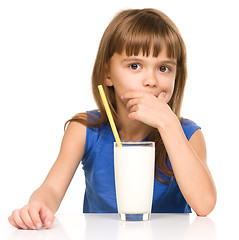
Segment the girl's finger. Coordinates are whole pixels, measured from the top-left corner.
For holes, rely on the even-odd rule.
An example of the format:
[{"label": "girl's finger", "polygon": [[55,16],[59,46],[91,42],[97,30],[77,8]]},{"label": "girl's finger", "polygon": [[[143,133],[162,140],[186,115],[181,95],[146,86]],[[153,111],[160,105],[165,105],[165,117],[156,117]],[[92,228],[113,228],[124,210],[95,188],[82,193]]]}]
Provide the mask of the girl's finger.
[{"label": "girl's finger", "polygon": [[31,229],[35,229],[33,230],[37,229],[37,228],[33,222],[28,210],[28,207],[25,207],[21,209],[20,212],[20,216],[21,218],[25,224],[27,226]]},{"label": "girl's finger", "polygon": [[133,105],[135,106],[132,106],[129,110],[130,113],[135,112],[138,110],[138,105]]},{"label": "girl's finger", "polygon": [[142,97],[144,94],[145,93],[135,91],[133,92],[128,92],[121,96],[121,99],[125,99],[138,98]]},{"label": "girl's finger", "polygon": [[165,101],[166,92],[165,94],[165,92],[161,92],[158,96],[158,99]]},{"label": "girl's finger", "polygon": [[25,224],[20,216],[20,210],[17,210],[13,211],[12,215],[13,219],[15,222],[17,226],[17,228],[28,229],[27,225]]},{"label": "girl's finger", "polygon": [[44,207],[40,213],[40,217],[46,228],[51,228],[52,225],[54,221],[54,216],[52,212],[49,210],[51,209],[45,208]]},{"label": "girl's finger", "polygon": [[9,216],[8,220],[10,224],[14,227],[19,228],[19,227],[14,220],[12,215],[10,216]]},{"label": "girl's finger", "polygon": [[38,229],[42,227],[42,223],[39,212],[40,210],[37,209],[33,207],[29,207],[29,213],[31,217],[32,221],[34,225]]},{"label": "girl's finger", "polygon": [[133,106],[137,105],[140,101],[140,99],[138,98],[133,98],[135,99],[131,99],[127,102],[126,107],[129,112]]}]

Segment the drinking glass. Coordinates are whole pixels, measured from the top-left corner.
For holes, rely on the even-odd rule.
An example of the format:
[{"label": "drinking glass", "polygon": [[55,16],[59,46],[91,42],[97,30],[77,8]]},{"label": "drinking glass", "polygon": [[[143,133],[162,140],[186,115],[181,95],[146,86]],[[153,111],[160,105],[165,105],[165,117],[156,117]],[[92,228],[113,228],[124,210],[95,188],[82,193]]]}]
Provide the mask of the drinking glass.
[{"label": "drinking glass", "polygon": [[140,221],[149,220],[151,212],[153,195],[154,177],[155,155],[155,143],[150,141],[144,142],[133,141],[129,142],[121,142],[122,147],[115,142],[114,143],[114,161],[115,181],[117,202],[118,212],[121,220],[128,221]]}]

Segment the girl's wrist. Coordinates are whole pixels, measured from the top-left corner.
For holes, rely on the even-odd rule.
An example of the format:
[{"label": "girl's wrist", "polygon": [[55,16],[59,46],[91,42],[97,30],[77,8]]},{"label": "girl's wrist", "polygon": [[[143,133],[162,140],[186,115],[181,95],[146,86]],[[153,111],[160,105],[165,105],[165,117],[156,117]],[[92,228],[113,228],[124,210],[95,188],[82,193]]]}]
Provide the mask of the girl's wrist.
[{"label": "girl's wrist", "polygon": [[161,135],[164,135],[165,133],[174,132],[181,128],[181,124],[179,120],[175,114],[174,116],[171,116],[173,117],[164,122],[158,123],[157,128]]}]

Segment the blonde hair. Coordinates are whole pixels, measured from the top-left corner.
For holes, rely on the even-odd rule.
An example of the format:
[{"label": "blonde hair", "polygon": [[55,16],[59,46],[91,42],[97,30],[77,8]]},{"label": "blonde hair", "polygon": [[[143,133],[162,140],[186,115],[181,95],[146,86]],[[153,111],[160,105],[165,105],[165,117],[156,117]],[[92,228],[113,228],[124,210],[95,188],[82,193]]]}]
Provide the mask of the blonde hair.
[{"label": "blonde hair", "polygon": [[[128,9],[120,12],[115,16],[106,29],[101,39],[92,74],[92,89],[94,98],[100,112],[99,118],[89,113],[81,113],[76,115],[65,123],[65,128],[68,122],[74,121],[79,122],[89,127],[96,127],[108,122],[107,116],[99,94],[97,86],[100,84],[103,86],[115,121],[118,125],[114,87],[106,87],[105,78],[106,67],[114,53],[121,54],[124,50],[128,56],[137,55],[141,52],[146,56],[152,55],[157,57],[164,46],[166,46],[168,57],[177,61],[177,70],[173,95],[168,103],[174,113],[181,119],[180,113],[187,73],[186,62],[186,48],[179,31],[176,26],[170,18],[160,11],[155,9]],[[156,150],[155,167],[155,175],[160,182],[169,183],[160,177],[159,172],[169,177],[173,177],[173,171],[167,167],[166,150],[164,144],[157,129],[154,129],[149,136],[149,140],[154,141]],[[87,115],[90,115],[93,121],[89,119]]]}]

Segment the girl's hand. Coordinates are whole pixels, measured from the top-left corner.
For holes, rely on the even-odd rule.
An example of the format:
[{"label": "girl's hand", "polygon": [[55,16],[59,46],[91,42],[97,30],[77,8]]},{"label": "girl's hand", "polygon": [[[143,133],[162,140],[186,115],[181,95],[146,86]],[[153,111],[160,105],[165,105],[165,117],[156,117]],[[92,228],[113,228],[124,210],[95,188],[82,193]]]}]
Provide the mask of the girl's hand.
[{"label": "girl's hand", "polygon": [[161,92],[158,97],[154,96],[154,95],[141,92],[137,92],[136,91],[132,92],[128,92],[122,96],[122,99],[127,101],[126,108],[128,109],[129,113],[128,117],[132,120],[137,120],[142,122],[148,125],[158,129],[164,128],[166,125],[174,122],[179,121],[177,117],[171,109],[167,103],[166,99],[165,98],[165,92]]},{"label": "girl's hand", "polygon": [[35,229],[40,229],[43,225],[44,224],[46,228],[50,228],[52,225],[54,220],[54,216],[50,209],[45,206],[42,202],[36,201],[32,201],[32,202],[20,209],[15,210],[12,214],[8,219],[11,225],[17,228],[26,230],[28,229],[32,229],[37,230]]}]

